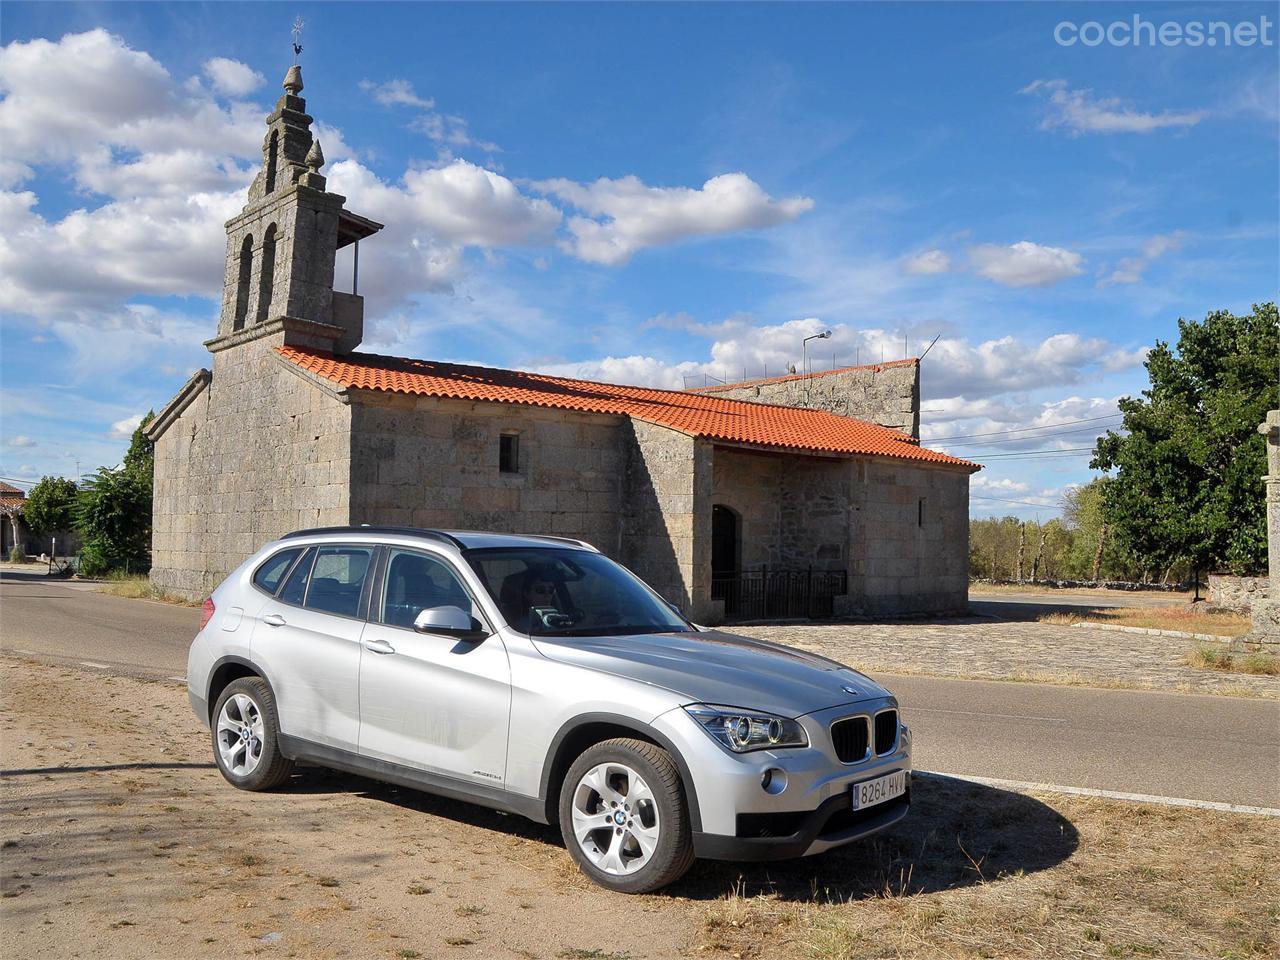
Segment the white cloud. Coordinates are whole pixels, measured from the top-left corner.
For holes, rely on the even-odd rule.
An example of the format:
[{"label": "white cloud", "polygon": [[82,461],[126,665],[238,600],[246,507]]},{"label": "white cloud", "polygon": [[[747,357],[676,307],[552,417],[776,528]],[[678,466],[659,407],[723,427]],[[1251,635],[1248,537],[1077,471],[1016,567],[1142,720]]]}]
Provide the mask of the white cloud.
[{"label": "white cloud", "polygon": [[5,442],[7,446],[18,448],[28,448],[37,446],[37,442],[29,437],[22,435],[16,435]]},{"label": "white cloud", "polygon": [[1039,95],[1044,98],[1046,109],[1040,125],[1043,130],[1065,129],[1075,136],[1088,133],[1106,134],[1119,133],[1149,134],[1164,128],[1187,128],[1195,125],[1207,117],[1209,112],[1202,110],[1178,112],[1169,110],[1159,114],[1139,111],[1116,98],[1095,99],[1089,89],[1070,89],[1065,80],[1037,80],[1022,89],[1019,93]]},{"label": "white cloud", "polygon": [[117,421],[112,424],[108,435],[113,439],[128,439],[140,425],[143,418],[144,414],[139,413]]},{"label": "white cloud", "polygon": [[205,92],[183,89],[151,55],[128,48],[120,38],[98,29],[80,34],[68,34],[56,42],[42,39],[11,43],[0,50],[0,133],[8,165],[62,164],[74,167],[84,154],[99,155],[104,147],[114,151],[160,153],[188,150],[203,151],[213,165],[228,157],[251,157],[259,152],[262,136],[260,109],[240,101],[223,108]]},{"label": "white cloud", "polygon": [[265,82],[263,75],[242,62],[224,57],[214,57],[204,63],[203,70],[216,91],[232,97],[242,97],[252,92]]},{"label": "white cloud", "polygon": [[[1053,404],[1029,405],[1023,395],[1033,390],[1061,388],[1097,379],[1118,369],[1119,357],[1135,358],[1110,341],[1071,334],[1056,334],[1035,342],[1009,337],[976,342],[957,336],[943,336],[933,347],[922,368],[923,407],[933,436],[1003,429],[1009,426],[1045,426],[1071,419],[1115,412],[1114,400],[1072,398]],[[674,327],[682,323],[686,331],[712,340],[704,359],[667,362],[649,355],[611,356],[573,363],[560,362],[539,365],[539,369],[563,375],[674,388],[700,383],[705,374],[709,382],[784,375],[790,366],[802,368],[802,339],[828,328],[834,332],[829,340],[809,342],[808,357],[813,370],[902,359],[903,331],[886,329],[864,329],[807,318],[766,325],[757,325],[743,315],[714,324],[698,324],[681,314],[654,318],[649,325]],[[916,355],[924,342],[908,339],[908,353]],[[1017,400],[997,399],[1017,395]]]},{"label": "white cloud", "polygon": [[1144,243],[1140,255],[1121,259],[1112,272],[1098,281],[1100,287],[1116,284],[1132,284],[1140,282],[1145,271],[1154,261],[1167,253],[1180,249],[1186,237],[1185,231],[1175,231],[1168,234],[1155,235]]},{"label": "white cloud", "polygon": [[1016,481],[1009,478],[997,479],[984,473],[980,473],[972,476],[970,480],[970,486],[972,490],[988,492],[997,492],[1009,494],[1019,494],[1028,492],[1031,488],[1029,484],[1021,481]]},{"label": "white cloud", "polygon": [[442,167],[409,170],[400,183],[388,183],[353,158],[334,164],[329,173],[329,188],[347,197],[349,208],[388,225],[377,238],[377,254],[362,262],[362,291],[368,290],[376,301],[373,313],[392,310],[417,293],[451,291],[463,267],[465,247],[485,248],[550,242],[563,217],[546,199],[526,196],[510,179],[461,159]]},{"label": "white cloud", "polygon": [[585,185],[561,178],[539,182],[534,187],[580,209],[587,216],[574,216],[567,222],[572,238],[564,246],[582,260],[609,265],[625,264],[638,250],[691,238],[769,227],[792,220],[813,207],[813,200],[799,196],[775,201],[744,173],[727,173],[708,179],[701,188],[648,186],[633,175],[616,179],[602,178]]},{"label": "white cloud", "polygon": [[969,251],[970,261],[979,274],[998,283],[1011,287],[1046,286],[1083,273],[1084,258],[1078,253],[1058,247],[1046,246],[1023,240],[1007,246],[984,244],[971,247]]},{"label": "white cloud", "polygon": [[401,105],[429,109],[434,106],[434,100],[418,96],[411,82],[404,79],[393,79],[382,83],[377,83],[367,80],[362,80],[359,85],[361,90],[371,94],[376,102],[385,106],[394,106]]},{"label": "white cloud", "polygon": [[902,263],[902,268],[905,273],[917,275],[929,275],[949,272],[952,266],[952,261],[950,255],[944,251],[937,249],[932,249],[905,258]]}]

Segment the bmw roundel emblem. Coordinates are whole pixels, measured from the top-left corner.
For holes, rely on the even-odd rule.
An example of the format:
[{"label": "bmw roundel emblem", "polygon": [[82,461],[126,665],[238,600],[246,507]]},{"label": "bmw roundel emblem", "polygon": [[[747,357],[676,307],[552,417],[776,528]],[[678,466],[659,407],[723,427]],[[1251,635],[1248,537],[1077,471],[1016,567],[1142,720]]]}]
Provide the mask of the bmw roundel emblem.
[{"label": "bmw roundel emblem", "polygon": [[857,688],[847,685],[842,686],[842,691],[850,695],[857,695],[861,692]]},{"label": "bmw roundel emblem", "polygon": [[626,814],[621,810],[615,811],[614,817],[615,823],[620,826],[624,824],[626,820]]}]

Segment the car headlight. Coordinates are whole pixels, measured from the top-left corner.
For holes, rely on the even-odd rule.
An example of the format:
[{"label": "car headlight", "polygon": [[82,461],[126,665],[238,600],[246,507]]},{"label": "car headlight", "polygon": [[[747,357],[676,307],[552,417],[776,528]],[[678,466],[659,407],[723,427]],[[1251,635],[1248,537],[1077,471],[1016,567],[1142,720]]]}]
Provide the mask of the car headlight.
[{"label": "car headlight", "polygon": [[703,704],[692,704],[683,708],[713,738],[736,754],[757,750],[809,746],[804,729],[797,721],[762,712]]}]

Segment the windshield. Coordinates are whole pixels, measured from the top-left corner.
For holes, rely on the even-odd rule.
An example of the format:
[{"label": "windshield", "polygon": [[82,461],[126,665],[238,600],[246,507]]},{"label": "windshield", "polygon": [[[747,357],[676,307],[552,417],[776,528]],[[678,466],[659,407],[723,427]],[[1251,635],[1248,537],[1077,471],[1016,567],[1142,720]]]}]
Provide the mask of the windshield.
[{"label": "windshield", "polygon": [[512,629],[533,636],[595,636],[663,632],[691,632],[694,628],[629,571],[600,554],[575,549],[530,547],[473,549],[464,554]]}]

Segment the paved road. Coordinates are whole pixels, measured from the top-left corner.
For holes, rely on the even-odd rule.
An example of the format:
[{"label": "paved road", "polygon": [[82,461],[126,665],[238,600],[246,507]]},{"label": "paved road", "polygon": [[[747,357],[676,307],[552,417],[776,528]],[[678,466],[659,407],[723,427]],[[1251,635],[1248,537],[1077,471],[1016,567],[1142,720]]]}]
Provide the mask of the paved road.
[{"label": "paved road", "polygon": [[[1280,808],[1280,702],[1251,699],[1000,682],[881,676],[900,696],[905,717],[916,733],[916,766],[942,772]],[[153,679],[183,676],[187,647],[198,626],[199,610],[99,595],[86,585],[15,579],[7,573],[0,578],[0,650]]]}]

